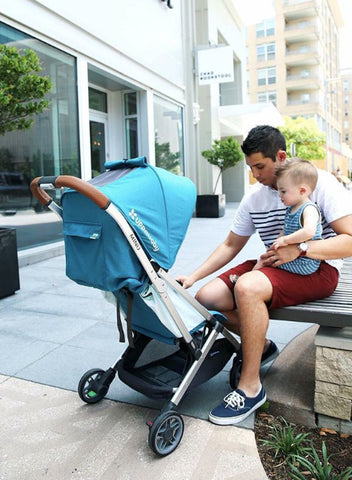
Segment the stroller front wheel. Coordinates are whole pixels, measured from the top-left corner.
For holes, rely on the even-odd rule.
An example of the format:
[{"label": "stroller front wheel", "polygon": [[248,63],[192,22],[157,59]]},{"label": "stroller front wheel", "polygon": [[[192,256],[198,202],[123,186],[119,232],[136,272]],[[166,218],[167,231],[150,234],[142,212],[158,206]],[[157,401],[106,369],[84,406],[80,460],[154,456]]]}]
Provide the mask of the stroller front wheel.
[{"label": "stroller front wheel", "polygon": [[149,445],[153,452],[160,456],[165,456],[173,452],[177,447],[182,439],[184,428],[184,423],[181,416],[174,412],[165,412],[157,417],[150,428],[148,440]]},{"label": "stroller front wheel", "polygon": [[82,376],[79,382],[78,387],[78,393],[80,398],[85,402],[91,404],[96,403],[103,399],[106,394],[108,390],[104,384],[101,384],[101,380],[105,373],[105,371],[101,369],[96,368],[88,371]]}]

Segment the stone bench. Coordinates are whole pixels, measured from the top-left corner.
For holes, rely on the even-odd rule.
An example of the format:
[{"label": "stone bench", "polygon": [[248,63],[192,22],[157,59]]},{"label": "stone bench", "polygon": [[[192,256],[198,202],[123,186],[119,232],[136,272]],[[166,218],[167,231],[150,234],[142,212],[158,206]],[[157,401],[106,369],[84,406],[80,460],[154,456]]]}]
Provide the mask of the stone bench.
[{"label": "stone bench", "polygon": [[281,308],[270,311],[270,319],[275,320],[282,320],[315,323],[320,326],[315,337],[315,377],[314,410],[318,417],[318,424],[333,427],[339,430],[352,431],[352,257],[345,260],[338,286],[334,294],[325,299],[290,307]]}]

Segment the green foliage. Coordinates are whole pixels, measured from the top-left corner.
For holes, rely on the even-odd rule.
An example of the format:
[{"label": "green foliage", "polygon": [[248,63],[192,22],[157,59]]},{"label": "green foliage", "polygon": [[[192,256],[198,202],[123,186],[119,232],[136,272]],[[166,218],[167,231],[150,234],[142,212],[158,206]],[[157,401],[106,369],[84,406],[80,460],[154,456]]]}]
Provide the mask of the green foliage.
[{"label": "green foliage", "polygon": [[219,173],[214,189],[215,192],[221,173],[225,170],[236,165],[239,161],[243,160],[244,156],[239,144],[234,137],[227,137],[226,139],[214,140],[212,147],[209,149],[201,152],[202,156],[211,164],[216,166],[220,169]]},{"label": "green foliage", "polygon": [[6,148],[2,147],[1,149],[0,147],[0,171],[8,171],[8,172],[12,171],[14,155],[12,154],[8,148]]},{"label": "green foliage", "polygon": [[326,135],[319,128],[315,119],[313,118],[305,119],[307,118],[299,117],[294,119],[290,117],[284,117],[285,125],[278,128],[285,136],[288,152],[291,143],[294,143],[296,147],[296,151],[295,156],[308,160],[320,160],[326,157]]},{"label": "green foliage", "polygon": [[244,156],[241,149],[239,144],[234,137],[226,137],[228,138],[214,141],[212,148],[201,152],[202,156],[207,159],[208,162],[219,167],[222,171],[235,165],[241,160],[242,160]]},{"label": "green foliage", "polygon": [[268,435],[268,439],[261,440],[262,444],[274,450],[274,456],[285,460],[286,461],[294,460],[296,456],[303,455],[310,450],[309,439],[309,433],[304,433],[296,434],[294,427],[283,418],[279,424],[273,424],[270,428],[272,432]]},{"label": "green foliage", "polygon": [[313,480],[348,480],[352,479],[352,466],[339,473],[333,473],[333,467],[329,461],[333,455],[328,456],[326,445],[322,441],[322,446],[321,459],[309,437],[311,433],[302,433],[296,434],[294,426],[281,417],[280,421],[275,423],[270,427],[271,431],[266,439],[259,439],[260,442],[274,452],[274,457],[279,459],[287,463],[287,472],[292,479],[297,480],[307,480],[308,478]]},{"label": "green foliage", "polygon": [[9,47],[0,43],[0,135],[4,135],[8,131],[27,129],[31,127],[33,122],[33,116],[43,111],[50,103],[42,98],[50,91],[52,84],[49,78],[38,75],[41,70],[37,54],[31,50],[26,50],[22,53],[14,47]]},{"label": "green foliage", "polygon": [[157,134],[155,137],[155,163],[157,167],[163,168],[171,172],[179,175],[181,174],[180,161],[180,152],[171,153],[170,148],[170,142],[160,143],[159,144]]},{"label": "green foliage", "polygon": [[333,467],[329,462],[330,456],[328,456],[325,441],[322,444],[322,459],[321,461],[315,449],[312,449],[309,456],[311,459],[300,456],[296,457],[296,465],[291,466],[292,471],[288,474],[295,480],[307,480],[307,472],[309,472],[315,480],[348,480],[352,478],[352,467],[347,468],[342,472],[337,474],[333,473]]}]

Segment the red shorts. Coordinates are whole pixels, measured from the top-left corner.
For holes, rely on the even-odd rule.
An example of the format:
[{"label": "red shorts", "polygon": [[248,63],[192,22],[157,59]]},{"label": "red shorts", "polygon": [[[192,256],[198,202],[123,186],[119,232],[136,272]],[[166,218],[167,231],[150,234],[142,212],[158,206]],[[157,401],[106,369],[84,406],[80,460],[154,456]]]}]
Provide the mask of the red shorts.
[{"label": "red shorts", "polygon": [[[339,274],[337,270],[329,264],[322,261],[317,271],[309,275],[303,275],[292,273],[282,269],[268,266],[259,269],[267,276],[273,287],[273,293],[271,301],[268,305],[269,309],[301,304],[306,302],[324,298],[330,296],[336,288],[339,278]],[[234,291],[234,283],[229,279],[230,275],[239,276],[252,270],[257,260],[249,260],[221,274],[218,278],[224,281],[230,290]]]}]

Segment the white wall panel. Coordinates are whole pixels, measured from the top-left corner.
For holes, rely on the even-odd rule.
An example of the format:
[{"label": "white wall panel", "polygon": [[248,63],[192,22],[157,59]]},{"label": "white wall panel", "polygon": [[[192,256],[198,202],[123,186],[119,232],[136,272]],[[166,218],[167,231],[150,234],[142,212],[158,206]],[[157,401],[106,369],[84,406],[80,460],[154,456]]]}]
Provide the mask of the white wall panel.
[{"label": "white wall panel", "polygon": [[12,2],[5,2],[1,7],[2,14],[36,32],[41,36],[45,36],[66,46],[74,52],[82,54],[95,63],[106,66],[120,73],[128,79],[139,81],[142,86],[151,87],[169,96],[183,100],[184,81],[182,39],[181,11],[180,0],[173,0],[173,9],[169,9],[165,3],[160,0],[104,0],[100,2],[88,0],[17,0]]}]

